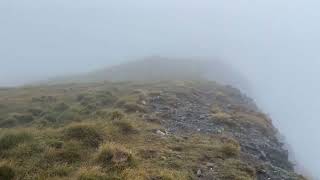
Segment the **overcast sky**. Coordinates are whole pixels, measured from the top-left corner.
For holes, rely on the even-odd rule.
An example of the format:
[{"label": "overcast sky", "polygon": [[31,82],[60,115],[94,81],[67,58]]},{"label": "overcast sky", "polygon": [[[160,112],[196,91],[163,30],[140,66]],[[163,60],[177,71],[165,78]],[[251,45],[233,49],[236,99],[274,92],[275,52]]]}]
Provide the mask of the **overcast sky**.
[{"label": "overcast sky", "polygon": [[320,164],[320,137],[318,113],[320,109],[320,63],[319,46],[320,38],[319,9],[320,3],[312,0],[203,0],[199,1],[191,0],[89,0],[56,0],[52,1],[34,0],[0,0],[0,86],[20,85],[31,81],[44,79],[54,76],[84,72],[129,60],[151,55],[194,57],[218,57],[229,61],[243,73],[252,83],[255,94],[251,94],[262,108],[272,116],[276,125],[286,137],[293,148],[300,163],[320,178],[319,170]]}]

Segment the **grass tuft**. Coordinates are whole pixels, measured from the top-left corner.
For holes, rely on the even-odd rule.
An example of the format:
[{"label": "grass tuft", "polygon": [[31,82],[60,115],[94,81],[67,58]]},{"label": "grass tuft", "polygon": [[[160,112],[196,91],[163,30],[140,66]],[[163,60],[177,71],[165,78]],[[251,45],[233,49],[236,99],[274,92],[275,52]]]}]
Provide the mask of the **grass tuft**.
[{"label": "grass tuft", "polygon": [[222,140],[224,141],[220,149],[221,151],[224,155],[224,157],[228,158],[233,157],[238,157],[240,156],[241,148],[240,144],[235,140],[230,138],[229,138]]},{"label": "grass tuft", "polygon": [[114,125],[116,125],[122,135],[126,135],[135,134],[138,132],[137,128],[135,127],[131,121],[127,120],[120,120],[122,121],[118,121],[114,122]]},{"label": "grass tuft", "polygon": [[99,151],[97,155],[96,160],[101,166],[106,168],[116,170],[121,170],[119,171],[126,169],[126,168],[134,166],[135,162],[134,157],[131,151],[130,151],[121,145],[112,143],[107,143],[100,147]]},{"label": "grass tuft", "polygon": [[64,130],[64,133],[67,138],[76,140],[80,141],[85,145],[91,147],[97,148],[102,143],[104,139],[104,135],[101,129],[95,126],[87,124],[75,124],[77,125],[72,125],[68,127]]},{"label": "grass tuft", "polygon": [[115,110],[109,113],[111,121],[112,120],[121,120],[125,117],[124,113],[118,110]]},{"label": "grass tuft", "polygon": [[222,166],[219,170],[219,174],[220,178],[224,179],[241,180],[252,180],[256,179],[256,174],[255,169],[249,166],[249,165],[238,160],[233,159],[229,159],[224,161]]},{"label": "grass tuft", "polygon": [[67,143],[62,149],[48,148],[46,152],[45,153],[44,158],[45,162],[47,162],[51,164],[56,162],[60,163],[64,163],[71,164],[81,161],[81,160],[84,155],[82,151],[82,147],[75,143]]}]

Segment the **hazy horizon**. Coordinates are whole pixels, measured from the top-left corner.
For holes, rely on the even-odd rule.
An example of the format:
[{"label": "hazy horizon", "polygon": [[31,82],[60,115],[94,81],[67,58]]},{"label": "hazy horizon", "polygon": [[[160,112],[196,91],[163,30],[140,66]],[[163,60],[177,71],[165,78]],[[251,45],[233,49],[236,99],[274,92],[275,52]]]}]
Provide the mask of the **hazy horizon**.
[{"label": "hazy horizon", "polygon": [[0,86],[13,86],[57,76],[87,72],[104,67],[151,55],[158,55],[168,57],[191,57],[218,58],[231,64],[243,74],[251,83],[253,90],[252,96],[261,108],[273,118],[274,123],[292,147],[298,162],[320,180],[319,166],[320,134],[317,129],[320,127],[318,110],[320,106],[320,88],[319,81],[320,73],[319,34],[320,26],[317,22],[320,13],[317,9],[320,3],[313,1],[278,1],[274,0],[253,2],[248,0],[230,1],[214,0],[194,1],[170,0],[156,1],[142,0],[138,1],[94,0],[90,1],[60,0],[52,1],[2,0],[0,6]]}]

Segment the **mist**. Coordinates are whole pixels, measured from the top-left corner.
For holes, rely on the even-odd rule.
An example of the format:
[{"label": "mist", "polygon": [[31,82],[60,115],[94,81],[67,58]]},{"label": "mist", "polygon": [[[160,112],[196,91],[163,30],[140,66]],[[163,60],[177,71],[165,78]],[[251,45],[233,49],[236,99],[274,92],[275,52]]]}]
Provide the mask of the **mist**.
[{"label": "mist", "polygon": [[268,113],[293,150],[292,154],[300,166],[319,179],[320,139],[318,116],[318,110],[320,106],[319,84],[320,70],[320,56],[318,52],[320,39],[318,18],[320,14],[318,10],[320,3],[310,0],[302,1],[288,0],[278,1],[274,0],[256,1],[243,0],[233,1],[217,0],[213,1],[169,0],[156,1],[144,0],[135,1],[125,0],[93,0],[89,1],[61,0],[52,1],[2,0],[0,4],[0,86],[16,86],[57,76],[82,73],[151,55],[157,55],[169,57],[218,58],[229,63],[244,75],[250,83],[252,88],[249,95],[254,98],[263,111]]}]

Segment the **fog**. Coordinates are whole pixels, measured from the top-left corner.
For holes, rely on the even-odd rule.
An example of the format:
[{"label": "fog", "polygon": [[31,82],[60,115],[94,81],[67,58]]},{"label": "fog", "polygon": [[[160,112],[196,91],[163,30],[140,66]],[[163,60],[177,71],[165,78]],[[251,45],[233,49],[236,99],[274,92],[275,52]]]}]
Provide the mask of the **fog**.
[{"label": "fog", "polygon": [[320,107],[320,86],[319,82],[320,72],[320,56],[318,52],[320,39],[320,26],[318,22],[320,2],[310,0],[285,0],[281,1],[273,0],[250,1],[246,0],[204,0],[200,1],[182,0],[163,0],[159,1],[147,0],[134,1],[130,0],[57,0],[53,1],[31,0],[0,0],[0,86],[15,86],[56,76],[86,72],[103,67],[150,55],[158,55],[170,57],[216,57],[227,61],[240,71],[251,82],[252,90],[250,94],[256,100],[260,107],[274,119],[274,123],[285,137],[291,146],[298,163],[315,176],[319,178],[320,156],[320,137],[318,115]]}]

